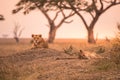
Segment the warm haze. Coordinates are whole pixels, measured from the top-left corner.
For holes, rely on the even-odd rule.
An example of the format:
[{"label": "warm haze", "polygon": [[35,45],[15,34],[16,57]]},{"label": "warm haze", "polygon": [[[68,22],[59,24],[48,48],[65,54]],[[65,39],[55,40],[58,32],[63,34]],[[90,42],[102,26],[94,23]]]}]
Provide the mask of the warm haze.
[{"label": "warm haze", "polygon": [[[97,15],[92,17],[84,16],[89,23],[93,17],[94,21],[94,22],[98,19],[99,19],[97,22],[94,28],[94,34],[95,40],[94,40],[92,32],[93,32],[93,25],[95,24],[91,24],[89,28],[89,25],[85,27],[80,19],[80,16],[75,15],[74,17],[70,18],[70,20],[74,20],[72,23],[68,24],[64,24],[57,30],[56,37],[54,43],[52,43],[52,39],[54,39],[54,34],[51,35],[53,36],[48,37],[50,27],[49,29],[48,25],[47,20],[42,13],[38,10],[31,11],[28,15],[23,15],[22,11],[16,14],[12,14],[12,10],[16,8],[15,5],[19,0],[1,0],[0,5],[0,16],[3,15],[5,19],[4,21],[0,20],[0,80],[120,80],[120,28],[119,30],[120,24],[120,5],[115,6],[111,8],[103,14],[101,16],[102,10],[103,12],[102,3],[102,2],[101,3],[101,8],[97,11],[95,7],[98,7],[99,5],[95,6],[94,3],[90,6],[90,10],[91,12],[91,7],[96,10],[93,12],[93,16],[96,12]],[[19,39],[19,34],[17,35],[17,31],[16,29],[14,30],[16,25],[20,25],[23,30],[23,32],[20,37],[20,42]],[[49,19],[49,23],[50,25],[52,23],[53,34],[56,29],[53,24],[51,19]],[[87,43],[87,31],[89,32],[88,41]],[[116,4],[115,1],[117,0],[113,0],[112,5]],[[52,20],[54,15],[50,13],[50,14],[50,18],[52,17]],[[33,1],[46,1],[44,0],[30,0]],[[42,36],[40,35],[31,35],[34,34],[42,34]],[[107,1],[108,0],[96,0],[99,1]],[[22,1],[30,1],[28,0],[20,0]],[[39,8],[38,4],[36,4],[37,8]],[[71,8],[75,11],[77,9]],[[97,1],[95,0],[88,0],[91,1]],[[47,38],[48,42],[45,41]],[[110,39],[114,37],[116,38],[112,39]],[[73,6],[72,5],[70,4],[72,8]],[[66,14],[69,12],[65,12]],[[83,14],[87,15],[87,13]],[[60,18],[56,20],[58,21]],[[101,14],[100,19],[99,17]],[[14,33],[13,35],[13,29]],[[50,0],[53,1],[55,0]],[[81,1],[83,0],[78,0]],[[62,16],[57,16],[60,17]],[[118,25],[116,24],[119,23]],[[96,37],[97,34],[97,39]],[[116,37],[114,36],[117,35]]]},{"label": "warm haze", "polygon": [[[13,16],[12,11],[15,7],[15,4],[20,0],[11,0],[13,1],[6,0],[2,0],[0,4],[0,14],[3,14],[5,18],[5,20],[4,21],[0,21],[0,37],[2,37],[2,35],[9,35],[9,37],[13,37],[13,29],[16,23],[20,24],[22,28],[24,28],[23,32],[21,36],[21,37],[25,38],[26,37],[30,38],[32,33],[38,34],[42,34],[46,39],[48,36],[49,28],[47,26],[47,21],[44,16],[43,16],[39,10],[37,10],[30,12],[31,13],[27,15],[23,15],[22,12],[15,14]],[[120,5],[116,6],[115,6],[110,9],[102,15],[95,26],[97,26],[94,29],[94,35],[98,34],[98,38],[103,38],[107,37],[110,38],[114,37],[117,29],[116,27],[116,23],[120,22]],[[70,18],[70,20],[73,19],[74,21],[72,23],[68,24],[63,24],[62,27],[59,28],[56,35],[56,38],[87,38],[87,32],[83,24],[77,15],[72,18]],[[88,20],[90,20],[89,17]]]}]

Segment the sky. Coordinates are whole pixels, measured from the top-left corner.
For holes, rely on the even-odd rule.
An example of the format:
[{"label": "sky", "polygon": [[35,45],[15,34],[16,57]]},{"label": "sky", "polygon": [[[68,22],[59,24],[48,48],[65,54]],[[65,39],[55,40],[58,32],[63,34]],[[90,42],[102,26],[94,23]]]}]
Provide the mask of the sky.
[{"label": "sky", "polygon": [[[20,0],[1,0],[0,5],[0,14],[3,14],[5,18],[5,20],[4,21],[0,21],[0,38],[4,36],[2,35],[8,35],[9,38],[12,38],[13,36],[13,30],[15,26],[15,24],[17,24],[21,26],[21,29],[23,29],[23,31],[21,35],[21,38],[30,38],[31,36],[31,34],[43,34],[41,35],[45,38],[48,38],[49,29],[47,25],[48,24],[46,18],[42,15],[40,11],[38,10],[33,11],[26,15],[23,15],[22,11],[16,14],[12,14],[12,10],[15,9],[15,4]],[[119,23],[120,23],[120,5],[119,5],[111,8],[101,16],[95,26],[94,31],[94,36],[98,35],[98,38],[102,38],[104,39],[105,37],[112,38],[116,35],[117,27],[116,29],[116,24]],[[58,29],[56,34],[56,38],[87,38],[87,32],[85,28],[85,27],[82,22],[78,16],[73,16],[75,17],[70,18],[70,20],[74,20],[73,22],[69,24],[65,24],[65,23]],[[90,20],[89,17],[88,20]]]}]

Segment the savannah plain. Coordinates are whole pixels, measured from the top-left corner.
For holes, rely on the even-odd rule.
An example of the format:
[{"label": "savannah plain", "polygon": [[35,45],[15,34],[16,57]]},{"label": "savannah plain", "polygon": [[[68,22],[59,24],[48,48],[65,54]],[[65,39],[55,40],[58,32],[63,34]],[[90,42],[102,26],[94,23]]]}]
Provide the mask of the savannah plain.
[{"label": "savannah plain", "polygon": [[[120,42],[117,40],[110,40],[110,42],[109,42],[105,40],[97,40],[97,43],[95,44],[89,44],[88,45],[87,40],[77,39],[56,39],[54,43],[53,44],[49,44],[49,48],[47,49],[43,48],[39,49],[35,49],[31,50],[31,42],[30,44],[31,39],[20,39],[20,43],[16,43],[14,39],[2,39],[1,37],[0,42],[0,80],[120,80]],[[79,50],[94,52],[99,55],[103,57],[105,58],[91,59],[79,59],[77,54],[75,53],[79,53]]]},{"label": "savannah plain", "polygon": [[[1,0],[0,9],[0,20],[5,22],[0,24],[0,35],[4,37],[0,39],[0,80],[120,80],[120,23],[119,25],[120,18],[120,14],[119,16],[120,10],[120,0],[17,0]],[[31,43],[31,39],[22,39],[20,35],[24,32],[24,28],[26,28],[25,34],[26,36],[33,33],[38,33],[43,31],[43,34],[49,30],[48,42],[53,44],[49,44],[49,48],[43,48],[31,49],[32,45]],[[67,26],[63,25],[65,32],[60,32],[60,36],[64,36],[65,38],[69,37],[71,38],[76,37],[76,33],[86,36],[82,32],[86,31],[81,27],[84,26],[88,33],[88,41],[85,39],[55,39],[54,43],[52,43],[58,28],[62,26],[63,23],[70,23],[76,21],[76,22],[72,24]],[[115,23],[118,22],[117,26],[119,30],[117,38],[111,39],[101,39],[103,40],[98,39],[94,40],[94,31],[96,25],[100,28],[96,28],[96,32],[101,33],[102,36],[112,36],[110,31],[116,29],[112,23]],[[4,38],[11,34],[11,31],[13,31],[13,38]],[[86,55],[94,57],[86,58],[82,58],[88,56]],[[37,13],[31,12],[39,10]],[[49,27],[47,29],[43,28],[45,26]],[[87,44],[89,42],[94,44]],[[37,28],[37,26],[40,27],[42,28]],[[23,15],[28,15],[26,17]],[[99,23],[99,18],[101,19]],[[39,44],[41,42],[36,42]],[[67,32],[69,28],[69,32]],[[117,6],[119,7],[112,7]],[[107,13],[104,15],[102,14]],[[104,16],[101,18],[99,17]],[[20,14],[17,13],[20,12]],[[20,39],[20,43],[19,40],[17,40]],[[97,39],[97,34],[96,37]],[[78,33],[77,32],[78,29]]]}]

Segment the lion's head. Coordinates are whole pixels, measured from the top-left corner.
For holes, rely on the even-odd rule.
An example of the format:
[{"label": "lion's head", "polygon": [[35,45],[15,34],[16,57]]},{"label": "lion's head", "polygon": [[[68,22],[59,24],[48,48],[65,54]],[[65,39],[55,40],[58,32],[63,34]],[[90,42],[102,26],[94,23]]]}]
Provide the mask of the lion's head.
[{"label": "lion's head", "polygon": [[43,40],[42,35],[40,34],[32,34],[32,37],[34,45],[36,46],[42,42]]}]

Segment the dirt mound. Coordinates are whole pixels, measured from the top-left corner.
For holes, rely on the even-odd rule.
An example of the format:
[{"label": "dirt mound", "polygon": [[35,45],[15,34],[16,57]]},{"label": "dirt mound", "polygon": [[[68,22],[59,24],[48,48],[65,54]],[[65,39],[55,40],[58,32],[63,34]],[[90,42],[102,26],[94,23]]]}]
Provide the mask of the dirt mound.
[{"label": "dirt mound", "polygon": [[[108,80],[110,79],[116,80],[119,78],[115,75],[119,75],[120,73],[115,72],[113,76],[113,74],[109,76],[113,78],[108,78],[108,75],[104,75],[109,73],[100,74],[102,73],[94,73],[94,66],[92,64],[96,61],[95,59],[87,60],[81,60],[76,57],[71,56],[64,53],[63,52],[52,49],[46,49],[42,48],[44,49],[40,49],[26,50],[9,56],[1,57],[0,58],[0,79],[3,80],[82,80],[102,80]],[[114,79],[114,75],[116,76],[115,79]]]},{"label": "dirt mound", "polygon": [[7,62],[16,63],[23,62],[32,61],[37,59],[41,59],[49,57],[56,57],[65,56],[69,56],[65,54],[64,54],[59,51],[52,49],[47,49],[41,48],[43,49],[37,49],[27,50],[20,52],[17,53],[6,57],[0,57],[0,59],[3,59],[9,61]]}]

